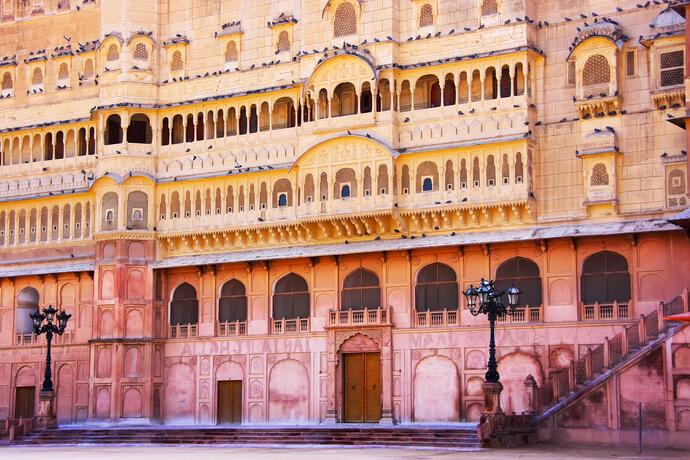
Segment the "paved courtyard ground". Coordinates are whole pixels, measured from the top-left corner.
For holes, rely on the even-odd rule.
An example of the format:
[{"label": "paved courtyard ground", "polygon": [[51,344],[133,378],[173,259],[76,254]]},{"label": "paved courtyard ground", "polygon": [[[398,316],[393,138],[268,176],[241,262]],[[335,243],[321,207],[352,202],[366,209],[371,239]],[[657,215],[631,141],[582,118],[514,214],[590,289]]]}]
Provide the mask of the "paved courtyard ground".
[{"label": "paved courtyard ground", "polygon": [[462,452],[457,451],[380,448],[322,448],[317,446],[302,448],[264,448],[215,447],[133,446],[111,446],[105,447],[83,446],[68,447],[12,447],[0,448],[0,459],[8,458],[26,460],[41,458],[79,460],[103,459],[108,460],[133,460],[137,459],[158,460],[195,459],[195,460],[229,458],[254,459],[270,459],[279,458],[304,460],[325,458],[329,460],[346,459],[449,459],[457,458],[478,460],[501,459],[557,460],[576,459],[590,460],[611,459],[688,459],[690,455],[687,451],[656,449],[648,449],[640,456],[634,448],[588,448],[580,446],[564,447],[544,446],[516,449],[498,449]]}]

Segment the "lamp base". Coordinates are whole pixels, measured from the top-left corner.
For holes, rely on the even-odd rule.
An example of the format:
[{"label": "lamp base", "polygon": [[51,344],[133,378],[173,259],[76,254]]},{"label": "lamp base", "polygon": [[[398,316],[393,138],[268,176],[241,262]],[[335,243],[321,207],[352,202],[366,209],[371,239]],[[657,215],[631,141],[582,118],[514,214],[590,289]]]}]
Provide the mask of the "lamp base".
[{"label": "lamp base", "polygon": [[47,391],[41,390],[39,393],[39,397],[38,414],[36,418],[36,425],[40,427],[49,428],[57,428],[56,405],[56,396],[55,391]]},{"label": "lamp base", "polygon": [[500,404],[500,395],[503,389],[503,385],[499,382],[485,382],[482,386],[484,394],[484,410],[483,414],[484,416],[492,414],[497,415],[502,415],[503,411]]}]

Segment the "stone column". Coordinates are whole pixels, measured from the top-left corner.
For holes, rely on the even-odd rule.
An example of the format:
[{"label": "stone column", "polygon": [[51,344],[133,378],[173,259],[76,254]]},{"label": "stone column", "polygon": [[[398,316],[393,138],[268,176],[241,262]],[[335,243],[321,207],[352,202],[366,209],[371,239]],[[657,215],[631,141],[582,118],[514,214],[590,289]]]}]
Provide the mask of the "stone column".
[{"label": "stone column", "polygon": [[539,411],[539,407],[538,390],[537,384],[533,376],[530,373],[523,382],[527,393],[527,406],[528,408],[527,413],[531,414],[535,414]]},{"label": "stone column", "polygon": [[55,391],[45,391],[41,390],[39,394],[39,402],[36,420],[36,425],[43,428],[57,428],[56,405],[56,395]]},{"label": "stone column", "polygon": [[500,395],[504,386],[499,382],[485,382],[482,386],[484,394],[484,411],[482,415],[482,419],[489,415],[502,415],[503,411],[500,405]]}]

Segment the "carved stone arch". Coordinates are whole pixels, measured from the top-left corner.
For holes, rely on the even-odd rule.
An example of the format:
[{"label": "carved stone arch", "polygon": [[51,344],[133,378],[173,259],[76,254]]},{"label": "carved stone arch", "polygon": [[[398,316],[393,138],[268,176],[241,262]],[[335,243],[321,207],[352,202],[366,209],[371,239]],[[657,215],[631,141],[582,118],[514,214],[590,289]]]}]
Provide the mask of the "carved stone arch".
[{"label": "carved stone arch", "polygon": [[[318,101],[318,95],[320,90],[326,88],[328,91],[328,97],[332,97],[332,89],[338,84],[344,82],[352,83],[356,89],[361,88],[364,82],[375,82],[378,78],[378,74],[373,63],[367,55],[361,55],[353,49],[348,55],[334,55],[326,59],[316,66],[305,87],[314,88],[312,98],[313,100]],[[304,90],[303,97],[306,97],[306,90]]]},{"label": "carved stone arch", "polygon": [[372,345],[371,341],[376,348],[368,348],[366,351],[380,352],[383,348],[382,339],[381,334],[373,331],[346,331],[346,333],[336,336],[335,348],[338,353],[342,353],[344,351],[343,346],[347,342],[354,340],[360,342],[359,345]]}]

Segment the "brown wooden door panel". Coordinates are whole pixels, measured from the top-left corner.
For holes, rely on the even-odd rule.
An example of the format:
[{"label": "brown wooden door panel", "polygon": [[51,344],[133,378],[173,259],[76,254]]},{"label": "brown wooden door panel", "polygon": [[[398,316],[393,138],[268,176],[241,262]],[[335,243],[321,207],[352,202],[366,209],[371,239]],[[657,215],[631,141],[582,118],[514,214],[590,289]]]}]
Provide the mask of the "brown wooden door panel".
[{"label": "brown wooden door panel", "polygon": [[376,353],[365,354],[365,383],[366,387],[365,394],[365,421],[370,422],[379,422],[381,417],[381,402],[380,379],[380,354]]},{"label": "brown wooden door panel", "polygon": [[218,409],[217,424],[237,424],[241,423],[242,415],[242,381],[218,381]]},{"label": "brown wooden door panel", "polygon": [[343,421],[352,423],[363,422],[379,422],[381,414],[380,365],[380,353],[354,353],[343,355],[344,383]]},{"label": "brown wooden door panel", "polygon": [[344,421],[349,422],[358,422],[363,421],[364,371],[364,354],[344,354],[344,369]]},{"label": "brown wooden door panel", "polygon": [[35,387],[16,387],[15,410],[15,418],[31,418],[34,416],[35,398]]}]

